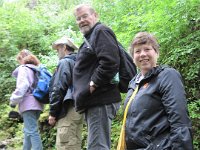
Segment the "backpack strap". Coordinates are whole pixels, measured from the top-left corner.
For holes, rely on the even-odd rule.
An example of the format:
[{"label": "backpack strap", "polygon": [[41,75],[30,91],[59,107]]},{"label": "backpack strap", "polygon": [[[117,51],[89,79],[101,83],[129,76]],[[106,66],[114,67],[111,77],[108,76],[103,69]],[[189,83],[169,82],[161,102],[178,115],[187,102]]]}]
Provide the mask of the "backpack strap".
[{"label": "backpack strap", "polygon": [[87,47],[87,49],[88,47],[90,51],[96,55],[96,53],[94,49],[86,38],[84,36],[84,42],[86,43]]},{"label": "backpack strap", "polygon": [[140,85],[136,86],[135,90],[131,96],[125,108],[123,119],[122,125],[121,129],[120,136],[118,143],[117,150],[124,150],[126,149],[125,134],[125,127],[126,119],[129,107],[131,103],[134,99],[134,98],[138,91],[139,87],[139,86]]},{"label": "backpack strap", "polygon": [[[26,67],[33,71],[34,75],[34,80],[32,84],[29,88],[30,90],[30,92],[31,94],[36,86],[37,82],[37,75],[36,77],[37,69],[35,67],[31,67],[25,64],[25,65],[22,66],[25,67]],[[29,82],[31,81],[30,77],[29,80],[28,78]]]},{"label": "backpack strap", "polygon": [[94,50],[91,45],[85,37],[84,36],[84,40],[87,46],[88,46],[93,52]]}]

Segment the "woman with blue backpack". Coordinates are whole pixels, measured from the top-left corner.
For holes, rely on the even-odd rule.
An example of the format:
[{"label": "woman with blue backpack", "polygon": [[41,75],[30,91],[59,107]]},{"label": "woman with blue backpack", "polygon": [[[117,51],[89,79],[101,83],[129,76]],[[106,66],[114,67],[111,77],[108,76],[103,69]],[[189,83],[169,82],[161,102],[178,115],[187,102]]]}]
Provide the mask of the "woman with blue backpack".
[{"label": "woman with blue backpack", "polygon": [[12,107],[16,107],[14,106],[18,105],[19,111],[23,118],[24,124],[24,130],[23,128],[24,133],[23,150],[30,150],[31,148],[34,150],[41,150],[43,149],[40,135],[38,131],[38,123],[37,123],[40,116],[40,114],[43,109],[43,104],[38,101],[33,95],[32,93],[34,85],[36,81],[35,74],[33,70],[30,68],[39,66],[40,62],[36,56],[34,55],[29,51],[25,49],[24,49],[19,52],[17,56],[17,60],[20,65],[20,66],[15,69],[12,74],[16,79],[16,88],[12,94],[10,98],[10,106]]}]

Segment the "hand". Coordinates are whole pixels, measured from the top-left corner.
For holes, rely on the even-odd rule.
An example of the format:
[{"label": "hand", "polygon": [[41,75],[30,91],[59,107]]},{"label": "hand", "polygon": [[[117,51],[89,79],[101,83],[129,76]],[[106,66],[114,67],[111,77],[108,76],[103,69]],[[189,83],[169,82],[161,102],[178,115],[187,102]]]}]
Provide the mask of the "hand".
[{"label": "hand", "polygon": [[15,104],[11,103],[9,104],[11,108],[15,108],[17,106]]},{"label": "hand", "polygon": [[48,121],[49,119],[48,123],[53,126],[53,124],[54,126],[56,122],[56,118],[52,116],[49,116]]},{"label": "hand", "polygon": [[92,94],[96,89],[96,87],[92,86],[90,86],[90,93]]}]

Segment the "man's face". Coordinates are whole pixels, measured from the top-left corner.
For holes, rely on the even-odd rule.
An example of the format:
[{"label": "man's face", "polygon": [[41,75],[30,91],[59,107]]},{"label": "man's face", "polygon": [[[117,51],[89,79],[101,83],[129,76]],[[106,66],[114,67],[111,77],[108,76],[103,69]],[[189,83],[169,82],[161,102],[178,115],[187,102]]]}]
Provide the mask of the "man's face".
[{"label": "man's face", "polygon": [[58,45],[56,49],[58,54],[58,58],[61,59],[65,57],[66,53],[66,46],[61,44],[62,45]]},{"label": "man's face", "polygon": [[84,35],[88,33],[91,29],[97,22],[97,14],[95,12],[91,12],[89,8],[87,7],[83,7],[81,8],[80,8],[75,12],[76,22],[78,25],[80,30]]}]

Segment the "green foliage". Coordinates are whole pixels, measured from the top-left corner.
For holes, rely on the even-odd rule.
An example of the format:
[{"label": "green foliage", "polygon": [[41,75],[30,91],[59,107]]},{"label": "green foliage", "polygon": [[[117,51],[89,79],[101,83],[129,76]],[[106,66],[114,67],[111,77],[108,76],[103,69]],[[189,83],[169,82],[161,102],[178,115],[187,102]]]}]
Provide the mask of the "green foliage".
[{"label": "green foliage", "polygon": [[200,127],[200,109],[199,111],[200,105],[200,99],[196,100],[198,101],[192,102],[190,103],[189,106],[190,117],[191,117],[193,125],[193,134],[195,135],[194,138],[194,146],[196,150],[200,148],[199,142],[200,140],[200,129],[199,131]]},{"label": "green foliage", "polygon": [[1,104],[0,107],[0,119],[2,123],[0,125],[0,140],[1,142],[4,141],[6,142],[6,140],[8,144],[7,148],[15,149],[19,149],[19,148],[22,144],[22,137],[23,133],[22,128],[22,123],[19,123],[17,120],[11,119],[8,118],[8,115],[11,110],[15,110],[16,112],[16,109],[12,109],[8,107],[10,106],[3,104]]},{"label": "green foliage", "polygon": [[[44,149],[48,149],[50,150],[55,149],[56,133],[56,128],[53,128],[48,125],[47,124],[47,122],[41,122],[43,123],[40,123],[40,125],[44,126],[42,127],[44,128],[40,129],[42,142],[43,143],[43,147]],[[46,124],[47,125],[43,124],[46,123]]]},{"label": "green foliage", "polygon": [[83,150],[87,150],[87,135],[88,135],[87,131],[87,127],[85,123],[83,123],[82,136],[82,146],[81,146]]},{"label": "green foliage", "polygon": [[[12,121],[7,119],[7,115],[10,110],[7,105],[10,95],[15,87],[15,79],[11,78],[11,73],[17,65],[15,58],[16,55],[21,49],[26,48],[31,50],[53,73],[58,61],[55,51],[51,47],[52,42],[64,35],[70,36],[79,46],[82,42],[82,36],[77,27],[73,14],[74,5],[86,2],[92,4],[96,9],[99,14],[100,21],[111,27],[115,32],[119,40],[125,47],[129,46],[135,34],[140,31],[146,31],[154,33],[158,38],[160,45],[160,63],[169,65],[177,69],[182,75],[189,103],[189,109],[193,124],[195,149],[200,149],[200,131],[199,122],[200,118],[199,114],[200,84],[200,58],[198,57],[200,54],[200,19],[199,15],[200,11],[199,0],[170,0],[160,1],[148,0],[144,1],[132,0],[103,0],[100,2],[97,0],[40,0],[36,1],[32,0],[18,0],[15,2],[9,3],[4,1],[0,1],[0,56],[0,68],[1,72],[0,81],[0,111],[0,115],[1,123],[0,127],[4,132],[0,131],[0,139],[14,137],[22,137],[21,128],[21,124],[16,124]],[[45,149],[54,149],[55,141],[56,129],[48,127],[46,123],[48,116],[48,107],[46,107],[44,112],[41,116],[40,121],[42,138]],[[116,149],[117,141],[119,137],[120,128],[123,112],[123,107],[121,107],[116,118],[112,124],[112,150]],[[82,148],[86,150],[86,144],[87,132],[85,124],[82,134],[83,140]],[[22,143],[18,143],[11,146],[16,147]],[[126,95],[122,95],[124,100]]]}]

